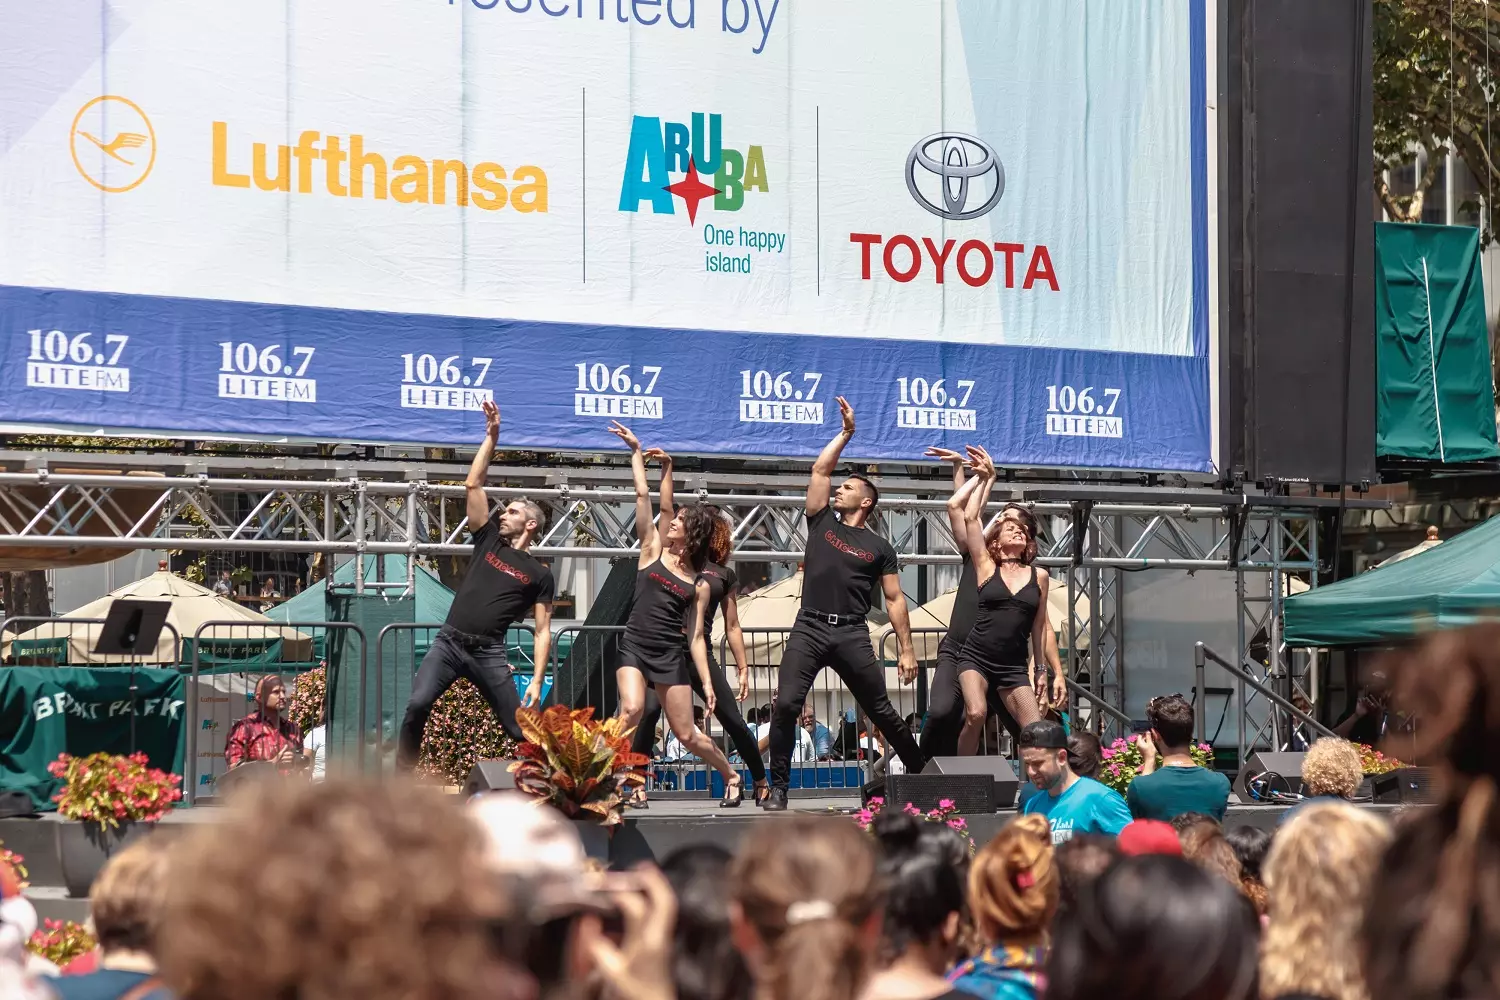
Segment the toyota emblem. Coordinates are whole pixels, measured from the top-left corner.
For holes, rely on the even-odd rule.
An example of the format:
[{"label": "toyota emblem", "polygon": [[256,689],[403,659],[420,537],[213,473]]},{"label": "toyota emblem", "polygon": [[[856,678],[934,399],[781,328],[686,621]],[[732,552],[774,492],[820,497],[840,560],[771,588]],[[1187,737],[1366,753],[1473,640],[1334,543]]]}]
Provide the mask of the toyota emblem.
[{"label": "toyota emblem", "polygon": [[[911,150],[906,163],[906,181],[910,194],[923,208],[944,219],[959,221],[977,218],[991,211],[1002,197],[1005,186],[1004,166],[990,146],[978,138],[963,133],[945,132],[931,135],[917,142]],[[925,195],[918,185],[916,171],[919,166],[939,178],[941,202],[935,203]],[[993,175],[988,196],[978,207],[970,209],[971,183]]]}]

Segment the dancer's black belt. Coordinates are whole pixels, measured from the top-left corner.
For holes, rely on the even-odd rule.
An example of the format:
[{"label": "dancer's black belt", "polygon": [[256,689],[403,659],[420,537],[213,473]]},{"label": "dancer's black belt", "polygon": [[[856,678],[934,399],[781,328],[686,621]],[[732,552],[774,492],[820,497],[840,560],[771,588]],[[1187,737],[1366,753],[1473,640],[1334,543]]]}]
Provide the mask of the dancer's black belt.
[{"label": "dancer's black belt", "polygon": [[803,608],[798,611],[798,616],[833,626],[861,625],[866,622],[866,616],[862,614],[858,615],[842,615],[826,613],[807,608]]}]

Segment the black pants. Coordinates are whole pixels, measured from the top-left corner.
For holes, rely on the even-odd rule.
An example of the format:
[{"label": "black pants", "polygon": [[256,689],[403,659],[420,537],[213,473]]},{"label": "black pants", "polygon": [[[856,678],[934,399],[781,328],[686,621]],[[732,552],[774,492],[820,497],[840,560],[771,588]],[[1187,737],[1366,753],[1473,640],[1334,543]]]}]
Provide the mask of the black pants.
[{"label": "black pants", "polygon": [[[710,675],[714,689],[715,705],[714,715],[726,732],[756,782],[765,781],[766,775],[757,740],[739,710],[735,696],[724,671],[710,650],[708,655]],[[633,737],[632,751],[650,756],[662,707],[653,685],[648,683],[643,714]],[[689,666],[690,685],[696,694],[703,695],[702,685],[695,666]]]},{"label": "black pants", "polygon": [[889,745],[893,747],[911,773],[920,773],[926,760],[915,739],[889,699],[881,667],[877,662],[867,626],[859,623],[835,626],[799,615],[783,653],[769,739],[771,784],[785,789],[789,784],[791,755],[795,743],[798,718],[817,674],[826,666],[832,667]]},{"label": "black pants", "polygon": [[516,720],[516,711],[521,705],[508,661],[506,646],[502,640],[475,642],[461,639],[444,630],[433,640],[414,677],[412,691],[400,728],[397,752],[397,768],[411,769],[416,765],[425,726],[434,704],[459,678],[467,678],[478,688],[508,736],[519,741],[525,738]]},{"label": "black pants", "polygon": [[[964,700],[959,675],[957,649],[945,642],[939,646],[936,665],[930,679],[928,709],[920,740],[921,749],[928,757],[957,756],[959,736],[964,724]],[[989,712],[998,716],[1016,744],[1019,740],[1019,725],[992,685],[986,694]]]}]

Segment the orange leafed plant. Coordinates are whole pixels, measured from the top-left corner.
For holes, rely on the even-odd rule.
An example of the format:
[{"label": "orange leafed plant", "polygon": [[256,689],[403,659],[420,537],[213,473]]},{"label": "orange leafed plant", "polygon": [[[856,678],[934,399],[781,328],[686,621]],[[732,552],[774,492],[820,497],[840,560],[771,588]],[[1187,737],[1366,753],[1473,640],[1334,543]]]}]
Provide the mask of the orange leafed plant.
[{"label": "orange leafed plant", "polygon": [[631,752],[630,741],[631,733],[616,716],[601,722],[593,719],[593,707],[574,709],[554,705],[542,711],[522,707],[515,716],[527,740],[517,748],[518,760],[510,766],[518,789],[550,804],[572,819],[596,818],[602,826],[621,824],[626,790],[644,785],[649,757]]}]

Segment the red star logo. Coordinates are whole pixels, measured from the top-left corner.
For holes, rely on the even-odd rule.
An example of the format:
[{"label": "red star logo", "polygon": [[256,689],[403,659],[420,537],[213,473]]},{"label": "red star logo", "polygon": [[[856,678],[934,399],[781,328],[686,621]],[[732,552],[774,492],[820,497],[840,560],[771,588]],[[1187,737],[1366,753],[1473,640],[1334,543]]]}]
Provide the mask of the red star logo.
[{"label": "red star logo", "polygon": [[683,199],[689,215],[690,224],[695,224],[696,212],[701,201],[710,196],[722,193],[719,189],[702,182],[692,158],[690,157],[688,170],[684,179],[674,184],[666,186],[665,190]]}]

